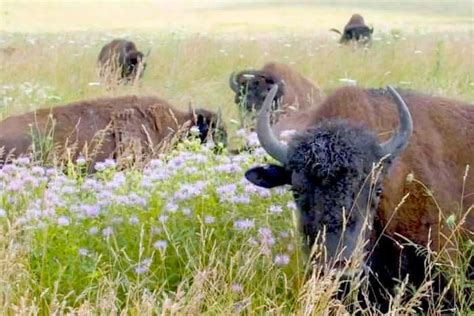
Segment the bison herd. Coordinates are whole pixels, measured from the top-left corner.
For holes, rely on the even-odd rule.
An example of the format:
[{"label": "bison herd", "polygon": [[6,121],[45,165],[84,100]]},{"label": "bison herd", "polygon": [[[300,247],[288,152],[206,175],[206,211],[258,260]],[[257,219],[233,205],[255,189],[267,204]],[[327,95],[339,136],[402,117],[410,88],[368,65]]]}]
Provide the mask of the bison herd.
[{"label": "bison herd", "polygon": [[[268,188],[286,185],[292,192],[299,211],[299,223],[305,249],[310,253],[318,237],[324,232],[325,262],[337,267],[350,260],[360,237],[366,240],[365,248],[364,271],[371,283],[370,300],[386,310],[398,280],[408,279],[415,287],[426,281],[426,255],[418,247],[429,247],[438,254],[452,247],[453,229],[444,219],[454,213],[459,222],[457,229],[467,240],[473,237],[474,176],[467,172],[474,162],[474,104],[428,95],[413,91],[396,90],[390,86],[385,89],[365,89],[357,87],[341,87],[326,96],[319,86],[286,65],[273,62],[258,70],[244,70],[230,74],[229,85],[235,96],[235,102],[246,115],[258,111],[255,117],[258,139],[265,150],[276,162],[249,169],[244,176],[257,186]],[[158,97],[126,96],[82,101],[50,109],[44,109],[8,118],[0,122],[0,145],[12,157],[28,154],[45,135],[50,135],[55,148],[60,147],[65,151],[74,147],[74,156],[83,155],[95,161],[118,157],[130,148],[153,155],[155,148],[181,130],[186,131],[196,125],[202,143],[211,140],[226,144],[226,133],[220,114],[204,109],[181,111]],[[102,79],[112,74],[124,82],[138,80],[145,69],[146,57],[131,41],[115,40],[101,49],[98,62]],[[362,16],[354,13],[341,34],[341,44],[353,40],[368,43],[374,30],[366,26]],[[452,306],[456,300],[447,291],[440,300],[447,307]],[[448,282],[440,276],[433,292],[440,294]],[[282,131],[297,131],[283,142]]]}]

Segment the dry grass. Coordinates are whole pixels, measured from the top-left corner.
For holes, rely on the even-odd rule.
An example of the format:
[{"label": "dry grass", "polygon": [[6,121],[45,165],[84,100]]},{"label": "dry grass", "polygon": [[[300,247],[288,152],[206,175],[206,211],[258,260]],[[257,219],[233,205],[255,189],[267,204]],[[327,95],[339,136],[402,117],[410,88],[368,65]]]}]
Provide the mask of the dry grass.
[{"label": "dry grass", "polygon": [[[471,2],[429,1],[388,1],[380,4],[370,1],[321,1],[296,5],[286,1],[257,4],[242,1],[236,4],[224,2],[178,2],[173,5],[165,2],[121,1],[111,3],[88,1],[69,3],[54,1],[42,2],[0,1],[0,114],[4,117],[36,109],[104,95],[157,94],[183,109],[191,102],[195,107],[222,108],[231,130],[235,128],[229,120],[239,117],[228,84],[228,77],[232,71],[260,66],[269,61],[286,62],[329,92],[349,79],[364,87],[379,87],[388,84],[461,99],[474,102],[474,44]],[[2,188],[0,203],[12,213],[8,220],[1,222],[0,247],[0,313],[14,315],[47,314],[140,314],[250,314],[347,315],[358,310],[370,315],[380,314],[373,306],[366,307],[353,297],[344,302],[335,298],[341,273],[328,266],[318,266],[308,271],[305,255],[296,247],[288,266],[280,267],[257,245],[251,244],[252,234],[232,232],[232,219],[253,216],[260,225],[292,232],[284,242],[299,245],[294,213],[286,212],[287,218],[268,218],[267,209],[270,203],[283,205],[292,198],[284,194],[253,200],[252,208],[222,205],[214,192],[195,199],[191,206],[200,212],[194,221],[188,223],[182,217],[161,232],[169,243],[170,254],[163,257],[151,247],[152,239],[151,227],[166,207],[160,193],[171,195],[190,177],[180,174],[155,189],[149,212],[143,215],[142,226],[124,225],[122,234],[106,240],[84,234],[89,227],[70,226],[67,230],[49,222],[48,229],[33,230],[17,224],[16,219],[24,215],[32,201],[43,198],[45,188],[18,193],[18,202],[12,206]],[[98,84],[96,61],[101,47],[114,37],[128,37],[144,52],[151,48],[144,77],[138,85],[107,87]],[[440,220],[453,226],[447,247],[437,252],[428,251],[427,271],[442,271],[448,275],[459,302],[459,314],[467,314],[474,299],[463,292],[473,284],[465,275],[474,244],[460,239],[461,224],[466,217],[446,218],[440,210]],[[339,46],[335,35],[326,31],[331,27],[341,27],[355,10],[362,13],[376,29],[374,44],[367,50]],[[407,301],[412,289],[403,281],[391,302],[390,315],[410,315],[416,310],[421,298],[432,296],[432,275],[428,274],[424,285]],[[211,155],[201,177],[218,185],[240,180],[235,176],[208,174],[221,160]],[[131,267],[151,252],[154,259],[153,274],[134,276]],[[70,163],[69,178],[80,188],[84,180],[78,167]],[[78,258],[77,250],[84,245],[98,248],[96,257]],[[133,170],[126,174],[131,183],[126,192],[141,192],[136,179],[142,177]],[[364,292],[368,281],[356,275],[352,284],[353,290]],[[109,212],[115,216],[128,216],[137,210],[115,207]],[[360,266],[363,256],[362,241],[351,265]],[[219,225],[206,226],[203,216],[210,213],[219,221]],[[96,179],[109,181],[115,174],[105,172]],[[199,146],[186,144],[175,148],[198,150]],[[440,314],[439,306],[432,300],[431,313]],[[247,164],[261,162],[258,158],[251,158]]]}]

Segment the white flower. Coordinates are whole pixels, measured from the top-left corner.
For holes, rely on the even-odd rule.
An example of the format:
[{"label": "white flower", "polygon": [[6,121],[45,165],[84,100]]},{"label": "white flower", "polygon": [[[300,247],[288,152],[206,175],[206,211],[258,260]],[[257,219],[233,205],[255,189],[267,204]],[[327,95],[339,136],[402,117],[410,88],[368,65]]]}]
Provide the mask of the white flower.
[{"label": "white flower", "polygon": [[84,248],[80,248],[78,251],[79,255],[82,256],[88,256],[89,254],[89,253],[88,249]]}]

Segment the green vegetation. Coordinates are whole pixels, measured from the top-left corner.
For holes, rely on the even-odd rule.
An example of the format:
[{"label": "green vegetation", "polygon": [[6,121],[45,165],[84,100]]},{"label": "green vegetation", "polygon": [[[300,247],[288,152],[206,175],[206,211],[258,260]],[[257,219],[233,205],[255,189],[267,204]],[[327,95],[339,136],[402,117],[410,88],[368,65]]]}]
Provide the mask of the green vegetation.
[{"label": "green vegetation", "polygon": [[[242,179],[245,168],[269,159],[257,149],[255,154],[219,155],[193,141],[186,141],[167,154],[153,159],[145,170],[117,171],[113,160],[97,165],[98,173],[86,177],[84,161],[71,161],[63,168],[46,169],[24,159],[0,170],[0,314],[7,314],[199,314],[345,314],[349,314],[348,303],[335,299],[339,276],[330,266],[308,273],[296,226],[296,214],[289,191],[258,189]],[[325,1],[298,6],[287,3],[254,5],[247,3],[212,5],[208,0],[200,7],[187,10],[181,5],[167,11],[160,1],[155,8],[151,3],[85,4],[0,2],[0,112],[2,118],[32,110],[105,95],[156,94],[183,108],[190,102],[197,107],[222,108],[229,129],[234,133],[238,127],[230,121],[239,117],[227,82],[231,71],[260,67],[269,60],[287,63],[319,85],[327,93],[351,79],[365,87],[380,87],[388,84],[474,102],[474,42],[472,26],[469,22],[469,1],[457,3],[455,7],[442,1],[431,2],[426,14],[424,1],[388,3],[383,8],[370,1],[358,2],[346,0],[330,5]],[[109,88],[98,85],[96,62],[100,47],[116,36],[130,38],[145,52],[151,48],[147,69],[140,85]],[[443,255],[433,254],[429,266],[447,273],[461,299],[458,312],[466,314],[473,298],[464,296],[463,291],[472,285],[465,277],[468,255],[474,251],[474,244],[455,241],[448,261]],[[337,45],[337,36],[325,30],[341,26],[358,7],[376,29],[374,42],[370,50]],[[429,280],[409,301],[402,299],[413,290],[402,285],[391,306],[391,315],[412,314],[422,296],[430,295]],[[39,160],[43,160],[53,147],[48,136],[35,138]],[[133,28],[133,19],[113,20],[113,14],[144,16]],[[461,219],[448,217],[447,224],[455,227]],[[61,16],[55,25],[47,18],[48,14]],[[101,19],[110,15],[110,27]],[[354,287],[366,281],[355,278]]]}]

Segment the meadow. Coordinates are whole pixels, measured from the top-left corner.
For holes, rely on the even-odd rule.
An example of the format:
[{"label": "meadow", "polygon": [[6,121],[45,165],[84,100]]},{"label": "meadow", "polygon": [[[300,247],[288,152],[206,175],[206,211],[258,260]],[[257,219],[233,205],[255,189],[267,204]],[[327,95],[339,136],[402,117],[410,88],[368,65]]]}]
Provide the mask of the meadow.
[{"label": "meadow", "polygon": [[[234,96],[228,85],[230,72],[259,67],[270,60],[287,63],[317,84],[328,94],[340,85],[353,84],[368,87],[396,86],[474,102],[474,38],[472,2],[426,1],[330,1],[303,2],[299,5],[286,1],[241,2],[179,1],[172,5],[164,1],[66,2],[0,1],[0,119],[33,110],[106,95],[153,94],[165,98],[180,109],[192,106],[222,110],[230,135],[231,146],[246,142],[256,149],[251,153],[214,155],[213,144],[201,146],[197,140],[183,141],[168,152],[152,158],[146,167],[119,170],[113,160],[97,164],[93,175],[86,175],[87,160],[68,161],[61,165],[42,165],[31,159],[21,159],[0,169],[0,313],[8,315],[52,314],[171,314],[287,314],[310,315],[349,314],[356,309],[376,316],[379,311],[350,299],[343,302],[336,298],[340,273],[326,266],[309,274],[296,223],[298,215],[290,193],[285,189],[262,190],[246,181],[242,175],[247,168],[269,160],[252,134],[240,129]],[[98,84],[96,61],[101,47],[116,36],[132,39],[143,52],[150,50],[146,72],[140,85],[108,88]],[[446,262],[439,255],[427,264],[434,269],[440,269],[451,281],[459,301],[456,313],[469,315],[474,299],[464,294],[474,287],[465,277],[474,244],[457,242],[453,254],[457,261]],[[339,45],[337,35],[328,31],[332,27],[341,28],[353,12],[359,12],[375,27],[374,40],[370,49]],[[431,281],[428,276],[422,289],[413,290],[401,281],[397,296],[392,298],[389,315],[414,314],[422,297],[430,297]],[[354,292],[364,291],[364,279],[356,279]],[[446,223],[455,227],[460,219],[449,217]],[[430,312],[442,313],[434,301]]]}]

